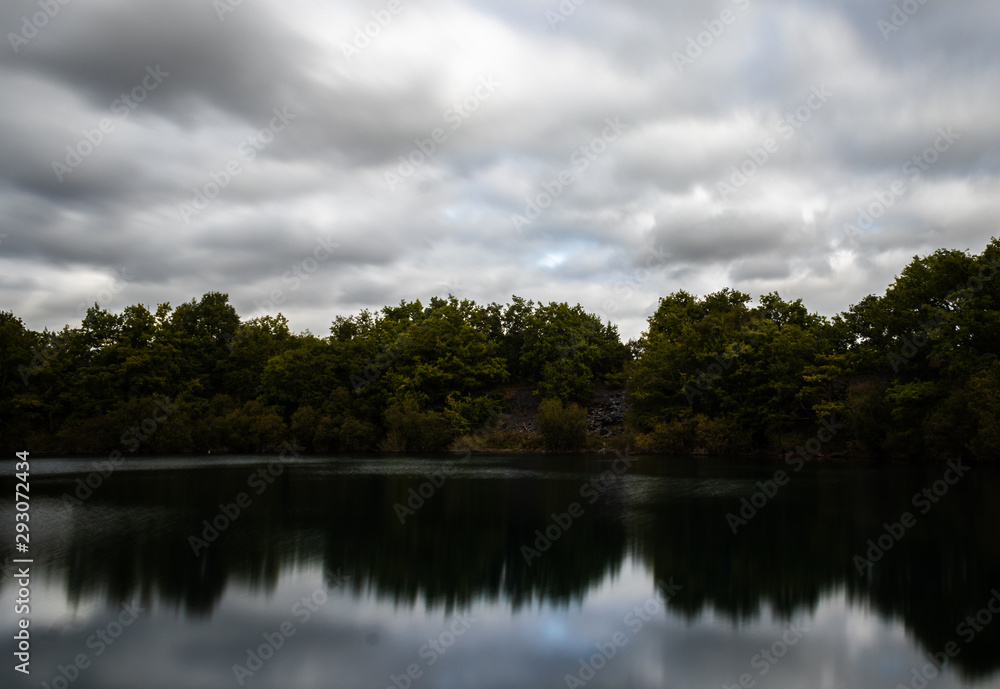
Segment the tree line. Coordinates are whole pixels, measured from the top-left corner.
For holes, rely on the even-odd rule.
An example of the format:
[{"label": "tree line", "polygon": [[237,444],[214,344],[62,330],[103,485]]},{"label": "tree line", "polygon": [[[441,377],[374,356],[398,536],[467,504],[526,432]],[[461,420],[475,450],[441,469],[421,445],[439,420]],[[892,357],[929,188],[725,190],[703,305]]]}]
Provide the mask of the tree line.
[{"label": "tree line", "polygon": [[[809,441],[823,426],[840,429],[820,452],[880,457],[993,459],[1000,450],[1000,242],[994,238],[981,254],[945,249],[913,259],[881,296],[871,295],[831,318],[770,292],[753,302],[749,294],[727,288],[700,298],[682,290],[662,298],[639,339],[622,342],[616,326],[568,303],[537,303],[515,296],[505,304],[435,297],[334,318],[327,336],[291,332],[282,314],[242,320],[224,293],[213,292],[184,304],[132,305],[114,314],[94,304],[77,327],[32,332],[14,312],[0,311],[0,446],[37,452],[96,453],[119,449],[155,453],[270,452],[288,441],[316,452],[381,451],[612,449],[657,453],[781,453]],[[586,407],[597,388],[624,388],[628,411],[619,433],[609,438],[587,433]],[[533,433],[503,427],[513,390],[527,388],[541,398]]]}]

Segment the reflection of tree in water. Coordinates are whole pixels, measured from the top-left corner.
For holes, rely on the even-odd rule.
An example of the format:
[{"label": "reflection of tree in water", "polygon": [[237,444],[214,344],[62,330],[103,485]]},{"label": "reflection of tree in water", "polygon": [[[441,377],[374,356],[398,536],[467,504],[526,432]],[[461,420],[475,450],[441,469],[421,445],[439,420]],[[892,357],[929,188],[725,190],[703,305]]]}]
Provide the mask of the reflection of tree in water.
[{"label": "reflection of tree in water", "polygon": [[[672,467],[652,459],[649,476],[623,478],[594,506],[580,496],[581,474],[546,479],[509,477],[450,479],[403,525],[392,508],[425,479],[419,476],[324,473],[305,467],[287,471],[261,496],[246,489],[247,468],[200,471],[196,483],[184,472],[119,472],[87,504],[75,508],[68,545],[55,566],[67,580],[70,602],[103,596],[111,605],[135,597],[175,606],[192,615],[209,615],[230,584],[261,592],[275,589],[281,572],[306,565],[349,574],[348,587],[401,605],[467,609],[479,601],[507,602],[515,611],[534,604],[563,606],[578,601],[620,568],[627,553],[640,558],[656,578],[673,579],[685,587],[671,601],[671,611],[695,618],[708,607],[735,620],[754,620],[765,604],[784,617],[815,608],[822,596],[844,589],[852,602],[870,606],[885,617],[899,617],[927,652],[939,652],[949,640],[958,642],[963,652],[951,662],[967,677],[980,677],[1000,668],[1000,625],[990,625],[968,646],[954,632],[960,621],[983,607],[1000,580],[1000,551],[995,544],[1000,508],[990,497],[1000,482],[983,469],[960,483],[925,517],[910,504],[911,495],[940,476],[941,467],[862,472],[844,468],[800,475],[733,537],[724,516],[774,468],[766,467],[731,493],[710,497],[677,490],[678,485],[711,472],[684,462]],[[917,514],[917,523],[873,568],[869,577],[859,574],[852,560],[906,509]],[[241,491],[249,491],[254,503],[198,557],[193,555],[188,539]],[[550,548],[528,566],[520,550],[575,500],[585,512]]]},{"label": "reflection of tree in water", "polygon": [[[1000,505],[990,498],[1000,487],[997,476],[984,468],[961,482],[925,516],[910,503],[913,495],[942,476],[942,466],[859,473],[848,467],[821,470],[822,474],[803,473],[734,535],[724,521],[725,512],[738,510],[740,495],[715,502],[702,499],[656,500],[632,508],[643,514],[645,527],[636,541],[656,577],[672,575],[687,585],[671,608],[695,618],[707,604],[737,620],[756,618],[763,603],[784,617],[815,608],[822,597],[845,589],[850,602],[872,608],[885,618],[899,618],[927,652],[938,652],[951,640],[961,645],[962,653],[951,662],[968,678],[986,675],[1000,667],[1000,625],[988,628],[968,646],[955,633],[956,626],[968,615],[983,607],[1000,579],[1000,551],[994,538],[1000,522]],[[854,555],[864,555],[868,540],[882,536],[885,523],[897,522],[904,511],[912,512],[918,522],[863,576],[854,564]],[[765,480],[774,467],[767,467],[756,480]],[[749,481],[746,495],[755,490]]]}]

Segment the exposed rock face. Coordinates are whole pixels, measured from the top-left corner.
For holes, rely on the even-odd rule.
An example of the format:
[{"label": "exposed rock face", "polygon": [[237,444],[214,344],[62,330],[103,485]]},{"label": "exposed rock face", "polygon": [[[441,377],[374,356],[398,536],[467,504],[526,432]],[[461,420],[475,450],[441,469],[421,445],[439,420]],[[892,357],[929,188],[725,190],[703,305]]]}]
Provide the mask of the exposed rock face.
[{"label": "exposed rock face", "polygon": [[[590,399],[584,405],[587,411],[588,425],[588,432],[607,437],[622,432],[624,425],[624,419],[627,408],[625,390],[618,388],[601,388],[596,390]],[[531,388],[519,387],[510,387],[505,394],[511,411],[495,424],[495,428],[502,431],[536,433],[537,429],[535,421],[541,397],[532,393]]]},{"label": "exposed rock face", "polygon": [[588,418],[588,431],[606,437],[619,433],[623,430],[624,420],[627,409],[625,389],[598,389],[587,404]]},{"label": "exposed rock face", "polygon": [[504,393],[512,411],[496,425],[500,430],[533,433],[537,432],[535,420],[541,397],[533,394],[529,388],[519,387],[509,389]]}]

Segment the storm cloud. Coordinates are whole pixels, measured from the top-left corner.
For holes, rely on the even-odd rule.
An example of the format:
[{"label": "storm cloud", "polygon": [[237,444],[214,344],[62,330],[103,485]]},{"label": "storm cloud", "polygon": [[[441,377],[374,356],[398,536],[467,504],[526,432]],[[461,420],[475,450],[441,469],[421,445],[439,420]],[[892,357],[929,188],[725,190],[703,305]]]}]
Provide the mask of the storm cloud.
[{"label": "storm cloud", "polygon": [[[79,323],[81,302],[118,310],[130,303],[184,302],[211,290],[226,291],[244,318],[281,310],[294,328],[324,335],[335,315],[446,293],[483,302],[524,298],[578,302],[636,337],[659,297],[682,288],[699,295],[729,286],[757,295],[775,290],[829,315],[884,289],[912,256],[944,247],[980,251],[994,234],[1000,209],[1000,51],[993,5],[984,1],[728,0],[710,3],[588,0],[485,2],[198,0],[11,0],[0,7],[0,94],[0,208],[0,308],[13,310],[35,329]],[[313,261],[316,246],[334,247]]]}]

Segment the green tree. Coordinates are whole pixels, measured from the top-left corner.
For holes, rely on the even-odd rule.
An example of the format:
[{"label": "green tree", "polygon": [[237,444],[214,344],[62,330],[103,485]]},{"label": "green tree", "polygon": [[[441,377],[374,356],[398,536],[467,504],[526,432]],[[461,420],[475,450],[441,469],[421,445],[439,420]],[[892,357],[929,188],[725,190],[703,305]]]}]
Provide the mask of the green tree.
[{"label": "green tree", "polygon": [[273,405],[283,413],[289,415],[300,406],[321,407],[335,383],[332,352],[327,342],[311,336],[295,337],[295,345],[269,358],[260,374],[259,388],[261,401],[268,405]]},{"label": "green tree", "polygon": [[700,299],[682,291],[662,299],[639,343],[640,356],[627,367],[627,382],[631,404],[630,423],[638,432],[657,431],[659,438],[670,437],[688,440],[647,441],[676,448],[695,442],[697,426],[708,423],[689,421],[694,417],[721,421],[741,438],[733,446],[742,446],[748,437],[753,445],[782,447],[803,434],[814,432],[817,410],[837,400],[817,396],[832,391],[819,389],[820,378],[833,372],[817,368],[840,348],[844,327],[807,312],[801,301],[787,302],[774,292],[761,297],[759,306],[751,307],[749,294],[726,289]]},{"label": "green tree", "polygon": [[295,339],[289,330],[287,319],[280,313],[276,316],[267,315],[255,318],[241,324],[228,344],[229,354],[223,362],[223,381],[225,389],[240,399],[246,401],[257,397],[265,368],[271,359],[295,346]]},{"label": "green tree", "polygon": [[[45,418],[45,406],[42,399],[30,382],[35,375],[32,361],[40,343],[38,336],[26,328],[20,318],[7,310],[0,313],[0,446],[6,450],[25,447],[33,429],[41,426]],[[42,363],[40,358],[36,365]]]},{"label": "green tree", "polygon": [[628,348],[620,342],[616,325],[602,323],[599,317],[588,313],[579,305],[571,307],[566,303],[552,303],[540,305],[524,317],[523,333],[518,333],[517,338],[523,338],[519,368],[524,380],[535,382],[542,395],[566,401],[583,401],[591,395],[596,384],[606,383],[609,375],[620,371],[629,357]]},{"label": "green tree", "polygon": [[268,407],[253,399],[230,413],[226,418],[229,434],[229,443],[232,448],[241,452],[272,452],[278,450],[282,441],[286,439],[287,430],[282,418],[273,408]]},{"label": "green tree", "polygon": [[163,337],[167,345],[180,353],[178,374],[184,381],[190,381],[188,389],[199,390],[206,396],[225,390],[226,361],[229,355],[229,346],[241,323],[235,308],[228,301],[228,294],[210,291],[199,300],[181,304],[172,311],[163,325]]},{"label": "green tree", "polygon": [[406,395],[401,399],[392,402],[385,411],[386,436],[381,445],[381,449],[392,452],[415,451],[431,451],[444,449],[452,438],[446,418],[440,413],[422,409],[419,400],[413,396]]}]

